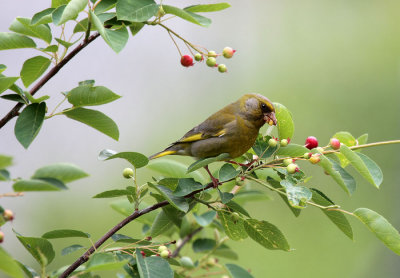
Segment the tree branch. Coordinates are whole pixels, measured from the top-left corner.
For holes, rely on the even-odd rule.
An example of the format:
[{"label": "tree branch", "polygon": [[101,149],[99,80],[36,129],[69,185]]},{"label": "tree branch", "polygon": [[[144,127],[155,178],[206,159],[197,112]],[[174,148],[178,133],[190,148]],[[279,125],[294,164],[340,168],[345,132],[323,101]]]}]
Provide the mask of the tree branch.
[{"label": "tree branch", "polygon": [[[32,96],[43,86],[55,75],[57,74],[59,70],[69,62],[72,58],[89,44],[93,41],[101,34],[95,33],[87,38],[87,40],[83,41],[57,64],[44,76],[41,78],[29,92]],[[6,124],[13,118],[19,114],[19,110],[23,107],[24,103],[17,103],[0,121],[0,129]]]},{"label": "tree branch", "polygon": [[[90,257],[90,255],[94,253],[102,244],[119,230],[132,221],[141,216],[169,204],[167,200],[160,202],[141,210],[137,210],[129,216],[123,220],[111,229],[103,236],[89,249],[71,265],[58,277],[61,278],[66,278],[75,270],[81,265],[88,261]],[[189,198],[200,192],[209,188],[213,187],[213,183],[209,183],[204,189],[200,189],[192,192],[183,198]],[[189,238],[187,241],[191,239]]]},{"label": "tree branch", "polygon": [[193,236],[202,230],[203,228],[204,227],[200,226],[192,232],[185,236],[185,237],[182,241],[180,245],[178,246],[177,247],[172,254],[171,257],[174,258],[178,256],[180,251],[184,246],[185,244],[191,240]]}]

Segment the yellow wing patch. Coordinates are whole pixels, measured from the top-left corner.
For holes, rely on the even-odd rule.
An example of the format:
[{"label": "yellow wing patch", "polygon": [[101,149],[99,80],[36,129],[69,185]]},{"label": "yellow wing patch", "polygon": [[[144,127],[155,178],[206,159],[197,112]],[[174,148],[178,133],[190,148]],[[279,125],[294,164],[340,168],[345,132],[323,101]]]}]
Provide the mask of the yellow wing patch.
[{"label": "yellow wing patch", "polygon": [[156,155],[151,157],[151,159],[153,159],[161,157],[168,155],[174,154],[178,151],[166,151],[162,152]]},{"label": "yellow wing patch", "polygon": [[202,135],[204,134],[200,133],[197,133],[199,134],[192,135],[185,138],[183,138],[178,142],[188,142],[197,141],[202,139]]}]

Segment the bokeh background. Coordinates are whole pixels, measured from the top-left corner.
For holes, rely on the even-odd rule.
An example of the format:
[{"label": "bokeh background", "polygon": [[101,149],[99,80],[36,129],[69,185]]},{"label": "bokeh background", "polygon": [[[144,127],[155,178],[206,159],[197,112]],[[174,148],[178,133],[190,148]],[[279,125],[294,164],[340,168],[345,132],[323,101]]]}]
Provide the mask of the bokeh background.
[{"label": "bokeh background", "polygon": [[[60,92],[70,90],[83,80],[95,78],[96,84],[106,86],[124,97],[99,109],[115,120],[120,129],[120,140],[116,142],[92,129],[61,116],[46,121],[32,145],[26,151],[16,140],[13,133],[15,118],[0,130],[0,153],[14,156],[14,166],[9,168],[13,177],[29,177],[38,167],[57,162],[73,162],[89,173],[90,177],[70,184],[70,190],[65,192],[29,193],[21,198],[1,198],[1,205],[14,211],[16,215],[15,221],[2,227],[6,235],[4,246],[9,252],[26,264],[36,265],[13,234],[11,228],[27,236],[39,236],[52,229],[70,228],[88,231],[95,240],[123,217],[108,207],[108,200],[92,200],[92,196],[107,189],[127,186],[120,173],[128,165],[121,161],[102,162],[97,160],[98,151],[107,148],[122,151],[137,151],[149,155],[161,149],[220,108],[248,92],[257,92],[285,105],[291,110],[295,123],[296,130],[293,141],[302,144],[308,135],[316,136],[323,145],[337,131],[349,131],[357,137],[368,132],[370,142],[400,138],[400,2],[395,0],[358,0],[348,1],[304,0],[230,1],[232,8],[219,13],[209,14],[214,23],[207,29],[176,19],[167,22],[168,26],[192,42],[220,52],[227,44],[237,50],[233,59],[225,61],[229,72],[223,75],[201,63],[187,69],[180,66],[178,53],[166,32],[158,27],[145,27],[136,37],[131,38],[124,50],[117,56],[100,38],[91,44],[66,66],[37,95],[51,94],[50,109],[62,99]],[[360,223],[352,219],[355,237],[354,241],[348,240],[318,209],[306,209],[299,218],[295,218],[283,203],[272,194],[276,200],[255,203],[248,209],[254,217],[267,220],[275,224],[284,232],[295,252],[268,251],[248,238],[243,242],[230,242],[230,246],[240,253],[239,264],[252,270],[255,277],[399,277],[399,258],[379,241]],[[363,151],[380,165],[384,174],[384,181],[379,191],[359,178],[357,192],[350,198],[327,176],[306,166],[313,178],[311,182],[349,211],[359,207],[368,207],[382,214],[396,227],[400,229],[399,181],[400,145],[392,145]],[[0,1],[0,31],[6,31],[16,16],[29,17],[50,5],[50,0],[22,1]],[[0,51],[0,62],[8,66],[6,75],[17,76],[25,59],[41,53],[30,50]],[[58,258],[49,267],[54,269],[74,261],[78,252],[61,259],[59,252],[67,243],[54,241]],[[170,0],[163,3],[182,7],[203,1],[178,1]],[[1,117],[14,105],[4,100],[0,102]],[[140,227],[132,224],[122,232],[136,234],[140,233]],[[153,173],[141,168],[139,178],[142,183]],[[0,192],[10,192],[12,183],[1,183]],[[102,277],[112,277],[113,273],[101,273]],[[186,159],[175,158],[180,161],[192,162]]]}]

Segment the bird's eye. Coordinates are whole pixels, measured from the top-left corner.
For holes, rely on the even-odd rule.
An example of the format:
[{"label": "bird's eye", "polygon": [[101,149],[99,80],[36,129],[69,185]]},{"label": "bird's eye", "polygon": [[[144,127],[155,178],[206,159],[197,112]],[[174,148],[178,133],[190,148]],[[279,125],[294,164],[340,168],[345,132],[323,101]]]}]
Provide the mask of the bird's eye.
[{"label": "bird's eye", "polygon": [[265,112],[269,112],[269,110],[266,104],[264,103],[262,103],[261,106],[262,111]]}]

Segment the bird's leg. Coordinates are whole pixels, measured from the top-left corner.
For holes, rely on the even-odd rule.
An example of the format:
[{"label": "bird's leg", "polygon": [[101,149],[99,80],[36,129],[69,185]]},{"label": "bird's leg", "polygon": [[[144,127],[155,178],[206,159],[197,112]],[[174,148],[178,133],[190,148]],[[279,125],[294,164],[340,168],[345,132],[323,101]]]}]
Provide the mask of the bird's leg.
[{"label": "bird's leg", "polygon": [[219,180],[212,175],[208,167],[208,165],[204,166],[205,169],[209,175],[212,181],[214,189],[215,188],[217,188],[220,183],[219,184]]}]

